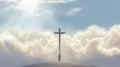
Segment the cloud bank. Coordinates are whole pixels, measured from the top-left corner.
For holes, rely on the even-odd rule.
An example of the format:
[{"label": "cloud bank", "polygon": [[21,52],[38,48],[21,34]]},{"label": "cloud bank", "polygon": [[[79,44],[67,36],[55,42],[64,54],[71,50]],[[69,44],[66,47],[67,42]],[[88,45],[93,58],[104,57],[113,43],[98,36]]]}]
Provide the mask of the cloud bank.
[{"label": "cloud bank", "polygon": [[[110,30],[102,28],[101,28],[97,26],[91,26],[87,29],[83,31],[79,31],[73,34],[68,34],[68,33],[62,36],[62,59],[65,63],[67,61],[72,62],[76,61],[82,63],[87,63],[94,62],[90,64],[95,64],[95,63],[101,66],[102,67],[108,67],[111,63],[115,63],[111,65],[117,65],[117,64],[120,59],[120,37],[120,25],[114,25],[114,26],[109,29]],[[25,31],[6,30],[0,32],[0,67],[19,67],[22,65],[30,64],[31,63],[36,63],[42,61],[56,61],[57,63],[58,47],[58,36],[56,35],[52,33],[54,32],[45,32],[37,30]],[[116,67],[120,67],[118,66],[113,66]],[[109,63],[108,61],[109,59]]]}]

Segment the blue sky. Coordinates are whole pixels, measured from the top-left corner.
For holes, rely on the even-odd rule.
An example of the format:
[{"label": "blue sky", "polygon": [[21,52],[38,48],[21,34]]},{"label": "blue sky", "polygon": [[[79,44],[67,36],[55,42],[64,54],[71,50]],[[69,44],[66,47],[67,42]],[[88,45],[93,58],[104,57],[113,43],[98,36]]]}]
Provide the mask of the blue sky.
[{"label": "blue sky", "polygon": [[[47,3],[47,5],[39,5],[39,9],[41,9],[41,6],[44,6],[45,8],[42,7],[44,13],[44,9],[51,10],[46,12],[50,13],[49,17],[48,14],[45,14],[42,18],[43,20],[43,17],[47,19],[50,19],[50,20],[43,22],[45,26],[42,26],[46,29],[49,28],[47,29],[52,29],[51,27],[55,28],[57,27],[61,27],[66,29],[70,29],[77,30],[86,29],[88,26],[95,25],[106,28],[108,28],[116,24],[119,24],[120,22],[119,17],[120,19],[120,4],[119,6],[120,1],[118,0],[62,0],[62,2],[61,2],[58,0],[56,0],[56,3]],[[15,15],[15,17],[18,17],[22,14],[20,10],[18,9],[19,10],[11,8],[10,9],[11,4],[14,8],[13,4],[15,3],[11,0],[1,0],[0,3],[0,21],[1,27],[5,27],[4,26],[8,21],[9,23],[8,19]],[[34,24],[39,26],[41,21],[41,16],[36,16],[38,17],[33,16],[35,17],[26,18],[29,19],[34,19],[34,21],[30,23],[36,23]],[[24,21],[17,23],[19,22],[11,21],[14,22],[16,24],[18,23],[19,26],[19,23],[24,23],[21,25],[26,25],[29,23],[23,22]],[[71,13],[69,12],[75,9],[75,7],[77,11],[72,11],[74,12],[74,16],[73,14],[71,15],[67,15]],[[51,22],[55,22],[56,23],[57,21],[57,26],[53,25],[54,23],[51,24]],[[49,18],[54,17],[51,19],[55,19],[53,20],[52,20]],[[54,11],[53,12],[53,13],[50,12]],[[15,19],[17,18],[13,18]]]},{"label": "blue sky", "polygon": [[[96,25],[104,27],[108,27],[106,28],[110,27],[115,24],[119,24],[120,12],[119,14],[120,10],[120,7],[119,2],[120,4],[119,0],[81,0],[75,3],[70,5],[71,6],[78,6],[83,8],[83,9],[80,13],[75,16],[66,16],[68,17],[59,16],[57,19],[62,22],[63,26],[66,24],[66,26],[68,26],[78,29],[85,28],[91,25]],[[67,23],[64,23],[65,22]]]}]

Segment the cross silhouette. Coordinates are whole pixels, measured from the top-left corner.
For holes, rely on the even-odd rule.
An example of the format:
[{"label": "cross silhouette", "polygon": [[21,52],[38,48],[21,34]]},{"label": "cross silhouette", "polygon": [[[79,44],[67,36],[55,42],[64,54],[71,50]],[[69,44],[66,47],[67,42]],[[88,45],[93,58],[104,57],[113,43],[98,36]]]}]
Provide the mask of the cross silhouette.
[{"label": "cross silhouette", "polygon": [[59,36],[59,52],[58,59],[60,63],[61,60],[61,34],[65,34],[65,32],[61,32],[61,28],[59,28],[59,32],[54,32],[54,34],[58,34]]}]

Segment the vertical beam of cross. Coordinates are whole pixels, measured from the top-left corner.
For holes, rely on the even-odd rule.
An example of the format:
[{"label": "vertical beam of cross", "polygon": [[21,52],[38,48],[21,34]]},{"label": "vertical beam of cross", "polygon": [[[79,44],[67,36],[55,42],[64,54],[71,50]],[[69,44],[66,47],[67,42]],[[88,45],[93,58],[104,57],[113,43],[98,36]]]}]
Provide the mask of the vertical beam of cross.
[{"label": "vertical beam of cross", "polygon": [[56,32],[54,33],[59,35],[59,52],[58,59],[60,63],[61,60],[61,34],[65,34],[65,32],[61,32],[61,28],[59,28],[59,32]]}]

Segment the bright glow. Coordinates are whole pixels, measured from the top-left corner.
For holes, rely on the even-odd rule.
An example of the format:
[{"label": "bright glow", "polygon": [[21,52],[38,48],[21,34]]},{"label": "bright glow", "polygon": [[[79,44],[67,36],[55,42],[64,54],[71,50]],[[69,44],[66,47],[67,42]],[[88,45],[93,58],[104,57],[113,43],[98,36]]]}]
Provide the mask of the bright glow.
[{"label": "bright glow", "polygon": [[25,11],[32,11],[37,8],[39,3],[41,3],[37,0],[22,0],[18,3],[17,8],[18,10]]}]

